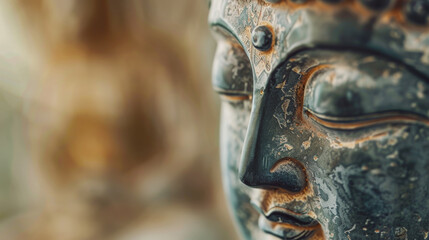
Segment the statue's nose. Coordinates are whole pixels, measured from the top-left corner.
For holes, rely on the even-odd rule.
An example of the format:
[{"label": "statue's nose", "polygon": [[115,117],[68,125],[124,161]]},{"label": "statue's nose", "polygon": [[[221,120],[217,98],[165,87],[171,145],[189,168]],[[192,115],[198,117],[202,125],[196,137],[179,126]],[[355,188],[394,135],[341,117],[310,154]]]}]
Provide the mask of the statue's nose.
[{"label": "statue's nose", "polygon": [[248,186],[258,188],[279,188],[293,193],[297,193],[303,191],[307,185],[307,178],[305,168],[296,159],[290,158],[285,158],[279,160],[269,169],[262,168],[262,166],[252,165],[245,169],[240,169],[243,171],[241,175],[241,181]]},{"label": "statue's nose", "polygon": [[242,182],[248,186],[256,188],[279,188],[290,192],[297,193],[305,189],[307,182],[307,176],[305,168],[301,162],[292,157],[287,157],[279,159],[275,158],[270,152],[270,143],[272,143],[270,136],[263,133],[266,132],[263,126],[271,125],[263,117],[266,112],[259,106],[264,105],[263,99],[256,99],[254,103],[254,107],[250,121],[249,126],[244,144],[239,170],[239,175]]},{"label": "statue's nose", "polygon": [[[308,139],[298,127],[300,122],[299,111],[302,102],[298,96],[294,94],[301,80],[300,76],[291,69],[287,62],[279,65],[267,79],[267,84],[262,89],[257,87],[261,85],[255,84],[250,120],[244,143],[239,170],[239,175],[242,182],[250,187],[263,188],[279,188],[291,192],[296,193],[304,190],[307,186],[308,176],[304,167],[301,161],[304,156],[301,147],[304,138]],[[260,83],[264,80],[257,79],[256,83]]]}]

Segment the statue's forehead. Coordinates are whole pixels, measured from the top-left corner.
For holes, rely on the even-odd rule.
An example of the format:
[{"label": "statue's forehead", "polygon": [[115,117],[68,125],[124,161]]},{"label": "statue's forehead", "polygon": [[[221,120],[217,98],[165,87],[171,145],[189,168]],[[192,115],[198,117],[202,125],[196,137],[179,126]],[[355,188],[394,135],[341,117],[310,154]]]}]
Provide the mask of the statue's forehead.
[{"label": "statue's forehead", "polygon": [[245,0],[247,1],[216,0],[212,2],[211,10],[209,20],[211,24],[216,24],[221,25],[227,28],[234,35],[236,36],[243,45],[243,46],[250,54],[251,40],[251,32],[260,22],[261,13],[263,9],[267,7],[265,4],[261,4],[257,1]]},{"label": "statue's forehead", "polygon": [[[376,13],[366,10],[355,1],[347,1],[353,3],[330,5],[314,0],[302,5],[290,3],[290,1],[281,1],[275,4],[260,0],[213,0],[209,20],[210,24],[221,26],[227,29],[237,38],[250,58],[256,77],[266,74],[269,75],[273,68],[300,49],[317,47],[330,48],[346,48],[363,49],[380,53],[411,66],[429,78],[429,26],[418,27],[408,22],[400,15],[402,10],[395,8],[387,11]],[[270,51],[262,52],[253,48],[251,39],[253,30],[260,25],[268,26],[274,33],[275,44]]]},{"label": "statue's forehead", "polygon": [[[284,49],[278,49],[283,48],[282,44],[278,44],[272,49],[265,52],[256,50],[252,45],[252,31],[257,27],[263,25],[269,27],[274,34],[274,38],[277,43],[284,38],[287,28],[293,27],[291,16],[287,13],[289,12],[286,8],[278,9],[274,6],[260,1],[244,0],[215,0],[212,3],[209,19],[210,24],[225,28],[240,42],[250,59],[256,77],[255,82],[255,88],[262,88],[265,84],[269,74],[273,68],[282,58],[281,53],[285,53]],[[275,24],[280,21],[282,24]],[[276,19],[280,17],[282,19]]]}]

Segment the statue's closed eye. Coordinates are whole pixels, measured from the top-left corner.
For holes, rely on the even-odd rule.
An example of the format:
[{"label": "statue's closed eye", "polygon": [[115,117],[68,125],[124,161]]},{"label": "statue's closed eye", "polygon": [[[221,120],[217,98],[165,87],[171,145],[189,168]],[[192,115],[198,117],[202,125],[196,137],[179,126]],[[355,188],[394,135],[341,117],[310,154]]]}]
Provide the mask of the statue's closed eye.
[{"label": "statue's closed eye", "polygon": [[426,95],[428,84],[417,77],[406,71],[387,71],[383,74],[379,75],[375,74],[371,69],[365,70],[340,66],[338,67],[324,70],[316,75],[311,79],[306,87],[304,101],[304,112],[312,119],[323,126],[334,129],[355,129],[378,124],[402,122],[418,122],[429,124],[429,96]]},{"label": "statue's closed eye", "polygon": [[253,90],[253,74],[251,65],[249,59],[240,43],[226,30],[220,27],[214,27],[213,30],[214,34],[218,39],[218,45],[213,65],[213,71],[212,82],[214,90],[218,92],[222,97],[224,99],[231,101],[249,100]]}]

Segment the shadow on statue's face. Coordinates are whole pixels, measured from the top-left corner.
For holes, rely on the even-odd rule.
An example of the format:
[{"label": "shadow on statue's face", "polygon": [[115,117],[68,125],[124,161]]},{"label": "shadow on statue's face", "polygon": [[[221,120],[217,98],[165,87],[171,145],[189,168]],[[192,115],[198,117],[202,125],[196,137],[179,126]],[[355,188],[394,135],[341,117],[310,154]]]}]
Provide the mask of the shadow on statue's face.
[{"label": "shadow on statue's face", "polygon": [[[361,51],[331,47],[302,49],[282,59],[277,51],[270,58],[265,55],[255,56],[257,51],[246,45],[245,31],[235,34],[234,26],[213,20],[218,12],[212,10],[211,21],[218,44],[213,70],[213,86],[222,98],[221,127],[221,156],[224,184],[231,209],[245,239],[339,239],[427,239],[429,230],[429,174],[429,83],[427,74],[389,57],[372,51]],[[278,38],[272,45],[283,43]]]}]

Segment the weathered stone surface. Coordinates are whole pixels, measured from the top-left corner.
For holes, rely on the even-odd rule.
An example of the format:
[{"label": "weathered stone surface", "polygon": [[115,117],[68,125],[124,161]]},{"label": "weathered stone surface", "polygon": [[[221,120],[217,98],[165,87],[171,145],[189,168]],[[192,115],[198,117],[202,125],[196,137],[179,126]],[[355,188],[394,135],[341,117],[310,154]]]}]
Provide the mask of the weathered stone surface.
[{"label": "weathered stone surface", "polygon": [[[424,10],[424,0],[378,2],[366,0],[344,1],[334,4],[318,1],[297,2],[281,1],[275,4],[252,0],[213,0],[209,20],[220,47],[215,58],[213,85],[222,97],[221,138],[221,156],[225,189],[237,222],[245,239],[330,239],[334,240],[363,239],[428,239],[429,225],[429,112],[429,33]],[[262,51],[256,48],[252,33],[260,26],[265,26],[272,34],[272,46]],[[410,11],[417,11],[420,15],[411,15]]]}]

